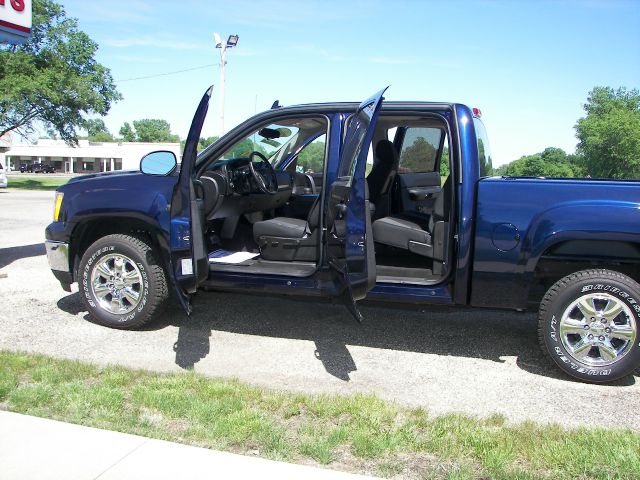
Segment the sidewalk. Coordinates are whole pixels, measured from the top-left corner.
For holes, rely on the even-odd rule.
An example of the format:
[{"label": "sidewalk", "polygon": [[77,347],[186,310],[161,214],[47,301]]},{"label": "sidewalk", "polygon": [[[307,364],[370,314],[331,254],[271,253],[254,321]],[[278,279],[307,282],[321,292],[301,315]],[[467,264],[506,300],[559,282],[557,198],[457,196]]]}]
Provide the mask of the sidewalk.
[{"label": "sidewalk", "polygon": [[304,479],[353,480],[372,478],[316,468],[221,452],[126,434],[86,427],[12,413],[0,411],[0,479],[5,480],[73,480],[152,479],[156,480],[188,478],[193,479],[225,479],[250,478],[290,480]]}]

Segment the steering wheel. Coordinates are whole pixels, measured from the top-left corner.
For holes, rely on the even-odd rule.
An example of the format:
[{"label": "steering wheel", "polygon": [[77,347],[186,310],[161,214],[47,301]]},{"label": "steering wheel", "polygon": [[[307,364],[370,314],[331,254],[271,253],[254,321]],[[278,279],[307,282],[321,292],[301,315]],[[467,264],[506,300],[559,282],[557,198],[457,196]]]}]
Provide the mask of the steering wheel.
[{"label": "steering wheel", "polygon": [[[260,190],[264,193],[275,194],[277,190],[277,180],[275,172],[272,166],[264,155],[257,151],[252,151],[249,156],[249,169]],[[265,165],[274,182],[267,182],[262,174],[254,168],[253,159],[255,157],[259,157],[261,163]]]}]

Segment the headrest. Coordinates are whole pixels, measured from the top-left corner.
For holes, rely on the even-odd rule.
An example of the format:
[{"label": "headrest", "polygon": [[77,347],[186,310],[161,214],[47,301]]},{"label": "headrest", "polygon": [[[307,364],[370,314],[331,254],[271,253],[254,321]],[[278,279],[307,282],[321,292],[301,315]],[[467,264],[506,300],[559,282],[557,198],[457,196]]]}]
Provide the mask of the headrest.
[{"label": "headrest", "polygon": [[377,144],[375,150],[375,155],[378,160],[383,163],[387,164],[394,164],[397,154],[395,147],[391,141],[387,140],[380,140]]}]

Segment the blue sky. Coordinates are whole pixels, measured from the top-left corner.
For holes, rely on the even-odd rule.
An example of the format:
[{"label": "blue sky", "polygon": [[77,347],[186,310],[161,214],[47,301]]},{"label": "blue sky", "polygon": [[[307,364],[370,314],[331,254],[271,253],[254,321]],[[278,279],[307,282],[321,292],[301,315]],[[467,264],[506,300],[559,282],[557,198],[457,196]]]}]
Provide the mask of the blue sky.
[{"label": "blue sky", "polygon": [[[115,104],[104,122],[116,134],[123,122],[143,118],[163,118],[170,122],[173,132],[185,137],[197,102],[208,85],[219,82],[219,51],[214,48],[213,31],[225,38],[231,33],[240,35],[239,46],[228,53],[225,123],[226,130],[255,113],[267,109],[276,98],[284,105],[319,101],[362,100],[388,84],[387,100],[427,100],[461,102],[481,109],[490,136],[495,166],[554,145],[573,153],[576,143],[573,126],[582,114],[588,91],[596,85],[640,88],[640,1],[604,0],[576,1],[376,1],[232,0],[222,1],[188,0],[63,0],[68,15],[78,18],[80,27],[99,44],[98,60],[110,69],[125,100]],[[220,133],[218,89],[203,133],[207,136]],[[183,73],[130,81],[126,80],[209,65]]]}]

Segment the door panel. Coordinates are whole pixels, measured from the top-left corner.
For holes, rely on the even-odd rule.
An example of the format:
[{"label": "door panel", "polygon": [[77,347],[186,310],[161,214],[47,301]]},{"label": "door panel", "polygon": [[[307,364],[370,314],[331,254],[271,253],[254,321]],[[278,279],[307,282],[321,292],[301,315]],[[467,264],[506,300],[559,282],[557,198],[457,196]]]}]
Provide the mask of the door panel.
[{"label": "door panel", "polygon": [[367,155],[381,106],[385,88],[361,104],[349,123],[341,153],[337,179],[330,188],[325,221],[327,230],[328,261],[340,290],[344,293],[347,306],[359,322],[362,318],[354,301],[364,298],[369,290],[375,285],[375,256],[370,254],[373,247],[368,195],[365,178],[365,171]]},{"label": "door panel", "polygon": [[433,211],[437,199],[442,193],[441,182],[441,178],[438,172],[428,172],[426,173],[410,173],[397,175],[396,181],[398,198],[399,202],[397,204],[401,206],[400,212],[405,216],[414,217],[419,220],[427,218]]},{"label": "door panel", "polygon": [[438,126],[414,124],[398,128],[394,142],[400,149],[398,172],[395,188],[396,212],[414,219],[419,223],[426,222],[433,211],[437,200],[441,194],[440,159],[443,153],[447,136],[445,130]]},{"label": "door panel", "polygon": [[293,185],[292,192],[287,204],[282,210],[283,216],[306,219],[311,208],[317,199],[322,190],[323,178],[323,173],[314,174],[293,173]]},{"label": "door panel", "polygon": [[213,87],[210,87],[203,96],[194,116],[185,145],[178,181],[174,188],[170,210],[171,222],[170,232],[171,248],[171,273],[174,280],[176,293],[182,306],[189,315],[192,311],[191,296],[208,276],[208,259],[205,246],[204,233],[202,222],[202,202],[197,198],[195,185],[197,181],[193,178],[197,152],[197,147],[203,123],[207,113]]}]

